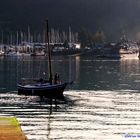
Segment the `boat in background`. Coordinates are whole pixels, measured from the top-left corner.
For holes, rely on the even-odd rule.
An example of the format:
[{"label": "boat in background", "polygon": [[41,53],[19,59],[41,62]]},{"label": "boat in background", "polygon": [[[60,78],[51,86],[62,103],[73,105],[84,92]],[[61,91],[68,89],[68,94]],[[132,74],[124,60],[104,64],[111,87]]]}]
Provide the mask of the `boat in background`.
[{"label": "boat in background", "polygon": [[0,50],[0,56],[4,56],[4,51]]},{"label": "boat in background", "polygon": [[33,46],[33,53],[32,51],[31,56],[45,56],[46,54],[45,52],[45,48],[46,44],[40,43],[35,43]]},{"label": "boat in background", "polygon": [[46,20],[46,40],[47,40],[46,44],[46,48],[45,48],[48,53],[48,60],[49,76],[49,80],[40,79],[35,81],[35,83],[30,82],[27,84],[19,84],[17,85],[18,89],[18,94],[21,95],[21,94],[24,95],[39,96],[41,100],[43,97],[51,99],[59,99],[64,100],[64,96],[63,93],[67,85],[72,83],[73,82],[67,83],[69,82],[63,82],[65,83],[60,82],[59,77],[58,73],[57,75],[56,73],[53,81],[52,74],[51,57],[51,50],[49,44],[49,37],[48,24],[48,20]]},{"label": "boat in background", "polygon": [[111,43],[104,46],[101,50],[101,57],[110,58],[126,59],[138,59],[139,57],[139,48],[136,42],[125,40],[121,40],[120,42],[116,43]]}]

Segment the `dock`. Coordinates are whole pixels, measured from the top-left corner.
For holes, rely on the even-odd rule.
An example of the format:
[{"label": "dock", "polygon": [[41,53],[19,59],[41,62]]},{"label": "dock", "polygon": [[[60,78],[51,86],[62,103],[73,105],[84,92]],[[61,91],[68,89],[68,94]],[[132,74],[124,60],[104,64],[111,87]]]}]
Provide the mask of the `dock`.
[{"label": "dock", "polygon": [[20,125],[19,121],[14,117],[0,117],[0,140],[28,140],[26,136],[23,132]]}]

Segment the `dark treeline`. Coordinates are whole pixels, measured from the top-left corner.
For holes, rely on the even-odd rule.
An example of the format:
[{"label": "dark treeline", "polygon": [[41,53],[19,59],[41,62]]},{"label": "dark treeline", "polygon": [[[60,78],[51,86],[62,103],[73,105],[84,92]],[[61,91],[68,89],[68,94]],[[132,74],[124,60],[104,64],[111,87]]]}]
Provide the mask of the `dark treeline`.
[{"label": "dark treeline", "polygon": [[136,34],[140,33],[140,20],[139,16],[140,10],[140,0],[72,0],[68,1],[64,0],[11,0],[1,0],[0,7],[0,29],[6,30],[11,32],[12,31],[21,29],[23,31],[28,24],[32,27],[33,31],[41,31],[42,25],[45,19],[48,18],[50,25],[56,29],[60,28],[66,31],[69,24],[73,28],[74,32],[78,32],[81,27],[84,27],[94,33],[100,28],[106,33],[106,37],[110,40],[114,40],[118,39],[121,35],[124,30],[129,38],[134,39],[136,38]]},{"label": "dark treeline", "polygon": [[100,43],[100,44],[105,42],[106,41],[106,37],[104,32],[101,30],[94,32],[96,33],[91,32],[84,28],[81,28],[79,32],[78,31],[79,35],[78,38],[79,36],[79,42],[81,43],[81,47],[86,47],[84,46],[90,47],[94,47],[95,43]]}]

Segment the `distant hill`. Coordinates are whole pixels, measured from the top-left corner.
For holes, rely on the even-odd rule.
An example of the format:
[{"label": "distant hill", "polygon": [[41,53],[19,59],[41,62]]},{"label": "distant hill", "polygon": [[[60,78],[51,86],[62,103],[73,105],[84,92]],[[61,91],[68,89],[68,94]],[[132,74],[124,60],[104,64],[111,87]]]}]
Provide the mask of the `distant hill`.
[{"label": "distant hill", "polygon": [[104,31],[106,35],[109,39],[118,39],[124,32],[130,39],[136,39],[136,34],[140,33],[140,0],[1,0],[0,7],[0,29],[7,29],[14,30],[22,28],[26,28],[29,24],[33,30],[41,30],[43,27],[43,23],[44,19],[48,18],[51,26],[57,28],[68,30],[69,24],[73,30],[78,31],[82,26],[93,32],[95,32],[100,29]]}]

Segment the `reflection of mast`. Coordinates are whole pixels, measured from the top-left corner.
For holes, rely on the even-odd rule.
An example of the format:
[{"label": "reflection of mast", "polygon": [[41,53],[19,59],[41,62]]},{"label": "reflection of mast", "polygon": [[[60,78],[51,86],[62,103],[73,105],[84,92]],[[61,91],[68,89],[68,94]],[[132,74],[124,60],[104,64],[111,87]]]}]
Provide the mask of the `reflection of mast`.
[{"label": "reflection of mast", "polygon": [[72,59],[73,58],[69,57],[69,79],[71,82],[72,78]]},{"label": "reflection of mast", "polygon": [[48,126],[47,131],[48,129],[47,139],[49,140],[50,138],[49,139],[51,130],[50,124],[50,120],[51,116],[49,114],[48,121]]},{"label": "reflection of mast", "polygon": [[80,72],[80,56],[76,56],[75,60],[76,58],[76,81],[78,81]]},{"label": "reflection of mast", "polygon": [[48,118],[48,126],[47,131],[48,129],[47,139],[51,139],[48,137],[50,137],[51,127],[50,126],[51,120],[52,108],[52,104],[50,107],[50,110]]}]

